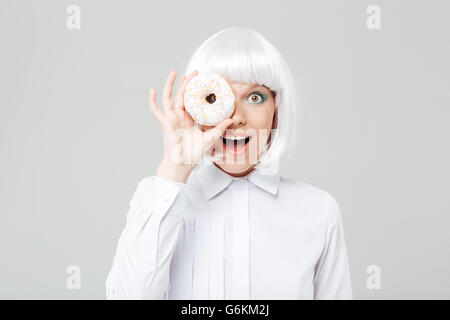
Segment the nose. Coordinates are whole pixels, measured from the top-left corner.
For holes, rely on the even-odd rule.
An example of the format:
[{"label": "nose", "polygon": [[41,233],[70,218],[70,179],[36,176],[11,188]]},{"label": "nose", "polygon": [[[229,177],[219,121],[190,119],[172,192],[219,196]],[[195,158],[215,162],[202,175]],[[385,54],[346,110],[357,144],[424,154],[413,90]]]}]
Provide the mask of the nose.
[{"label": "nose", "polygon": [[230,117],[233,121],[232,125],[231,125],[227,128],[235,128],[243,126],[247,125],[246,124],[246,116],[245,109],[236,102],[235,103],[235,109],[231,117]]}]

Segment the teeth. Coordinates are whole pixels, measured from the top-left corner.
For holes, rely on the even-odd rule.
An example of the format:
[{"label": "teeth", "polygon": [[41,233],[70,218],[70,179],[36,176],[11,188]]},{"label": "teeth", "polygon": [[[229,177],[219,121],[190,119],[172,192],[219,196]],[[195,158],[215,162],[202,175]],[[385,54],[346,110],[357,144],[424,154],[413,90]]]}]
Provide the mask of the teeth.
[{"label": "teeth", "polygon": [[248,137],[242,136],[228,136],[223,138],[226,138],[224,139],[235,140],[244,140]]}]

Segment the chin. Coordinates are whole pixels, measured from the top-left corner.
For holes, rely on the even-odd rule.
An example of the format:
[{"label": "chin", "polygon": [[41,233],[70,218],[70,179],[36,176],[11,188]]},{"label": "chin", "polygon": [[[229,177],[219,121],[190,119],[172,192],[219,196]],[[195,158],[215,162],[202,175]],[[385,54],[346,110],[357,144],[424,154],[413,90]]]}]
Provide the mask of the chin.
[{"label": "chin", "polygon": [[222,170],[227,173],[234,176],[244,176],[251,172],[255,165],[256,164],[250,164],[246,163],[238,164],[217,163],[216,163],[217,162],[213,163]]}]

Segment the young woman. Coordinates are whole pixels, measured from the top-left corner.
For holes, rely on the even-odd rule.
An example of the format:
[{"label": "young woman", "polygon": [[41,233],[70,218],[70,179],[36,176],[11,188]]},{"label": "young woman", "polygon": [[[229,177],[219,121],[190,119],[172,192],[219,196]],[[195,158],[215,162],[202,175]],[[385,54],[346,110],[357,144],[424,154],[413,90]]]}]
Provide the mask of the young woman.
[{"label": "young woman", "polygon": [[[163,111],[158,107],[155,89],[150,89],[149,102],[151,111],[162,128],[164,143],[164,155],[155,176],[146,177],[139,184],[131,200],[125,228],[120,236],[112,268],[106,280],[107,299],[352,299],[352,288],[340,209],[334,198],[327,192],[304,182],[279,177],[278,162],[295,144],[295,112],[297,100],[294,80],[280,53],[258,32],[244,28],[228,28],[210,37],[196,50],[181,79],[174,100],[172,96],[176,73],[173,69],[166,82],[162,98]],[[235,110],[231,117],[212,127],[196,125],[184,108],[183,97],[187,83],[196,75],[204,70],[221,74],[230,84],[235,95]],[[251,150],[256,150],[256,161],[252,160]]]}]

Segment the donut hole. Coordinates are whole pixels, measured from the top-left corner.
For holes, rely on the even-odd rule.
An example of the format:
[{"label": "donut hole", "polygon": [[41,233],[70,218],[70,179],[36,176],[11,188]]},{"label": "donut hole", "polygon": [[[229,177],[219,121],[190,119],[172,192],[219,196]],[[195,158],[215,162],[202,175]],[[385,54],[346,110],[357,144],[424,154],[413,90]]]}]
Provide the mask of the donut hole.
[{"label": "donut hole", "polygon": [[206,101],[211,104],[213,104],[216,100],[216,95],[213,93],[209,94],[206,98]]}]

